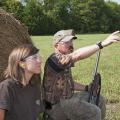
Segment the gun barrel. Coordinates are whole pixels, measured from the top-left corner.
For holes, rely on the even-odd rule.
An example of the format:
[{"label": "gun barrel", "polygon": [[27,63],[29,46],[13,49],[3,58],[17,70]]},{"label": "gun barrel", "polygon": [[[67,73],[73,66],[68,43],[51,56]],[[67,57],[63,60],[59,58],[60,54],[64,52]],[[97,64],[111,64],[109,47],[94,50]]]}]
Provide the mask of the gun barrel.
[{"label": "gun barrel", "polygon": [[91,80],[94,80],[94,76],[96,75],[98,68],[100,57],[101,50],[100,52],[100,49],[97,53],[96,62],[95,69],[93,75],[93,79]]}]

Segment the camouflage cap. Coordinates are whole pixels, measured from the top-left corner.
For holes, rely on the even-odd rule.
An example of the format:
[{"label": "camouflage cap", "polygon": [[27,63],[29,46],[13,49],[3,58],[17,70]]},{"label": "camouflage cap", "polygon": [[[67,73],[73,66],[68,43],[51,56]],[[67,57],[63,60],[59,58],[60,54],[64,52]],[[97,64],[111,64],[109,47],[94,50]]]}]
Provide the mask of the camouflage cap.
[{"label": "camouflage cap", "polygon": [[66,42],[70,41],[74,39],[78,39],[77,38],[75,35],[75,33],[73,29],[69,29],[67,30],[61,30],[54,34],[54,39],[53,37],[54,43],[55,44],[56,44],[60,42]]}]

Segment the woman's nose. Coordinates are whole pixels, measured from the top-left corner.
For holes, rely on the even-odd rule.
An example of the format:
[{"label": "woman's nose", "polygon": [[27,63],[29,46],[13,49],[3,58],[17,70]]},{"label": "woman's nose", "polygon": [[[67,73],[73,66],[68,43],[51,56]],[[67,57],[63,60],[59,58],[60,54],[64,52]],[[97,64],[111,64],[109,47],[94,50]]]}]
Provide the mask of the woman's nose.
[{"label": "woman's nose", "polygon": [[42,64],[42,60],[40,56],[38,59],[37,57],[37,62],[41,64]]}]

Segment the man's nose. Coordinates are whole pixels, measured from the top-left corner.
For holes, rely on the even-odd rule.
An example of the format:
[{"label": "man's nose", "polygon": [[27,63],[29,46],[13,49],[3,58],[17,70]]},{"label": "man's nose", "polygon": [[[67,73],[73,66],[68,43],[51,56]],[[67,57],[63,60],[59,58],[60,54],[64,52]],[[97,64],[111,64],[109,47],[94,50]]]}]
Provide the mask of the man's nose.
[{"label": "man's nose", "polygon": [[74,49],[74,47],[73,46],[69,46],[71,47],[69,48],[72,53]]}]

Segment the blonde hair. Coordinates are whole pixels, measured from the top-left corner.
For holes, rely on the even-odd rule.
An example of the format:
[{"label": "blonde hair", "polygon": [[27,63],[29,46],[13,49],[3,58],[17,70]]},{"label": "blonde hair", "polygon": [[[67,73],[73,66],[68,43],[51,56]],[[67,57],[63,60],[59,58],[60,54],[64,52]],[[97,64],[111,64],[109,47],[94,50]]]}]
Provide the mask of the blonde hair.
[{"label": "blonde hair", "polygon": [[[38,49],[34,46],[31,44],[24,44],[20,46],[13,49],[13,50],[9,56],[8,63],[8,65],[4,73],[5,78],[10,78],[19,82],[22,81],[25,83],[26,82],[25,78],[25,74],[24,69],[20,66],[19,62],[22,61],[24,61],[27,57],[37,53],[39,50],[40,49]],[[32,79],[35,78],[35,79],[39,79],[40,81],[40,75],[33,75]],[[31,81],[32,84],[32,80]]]}]

